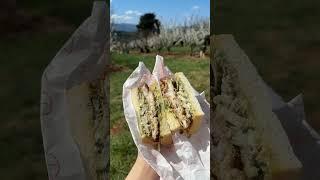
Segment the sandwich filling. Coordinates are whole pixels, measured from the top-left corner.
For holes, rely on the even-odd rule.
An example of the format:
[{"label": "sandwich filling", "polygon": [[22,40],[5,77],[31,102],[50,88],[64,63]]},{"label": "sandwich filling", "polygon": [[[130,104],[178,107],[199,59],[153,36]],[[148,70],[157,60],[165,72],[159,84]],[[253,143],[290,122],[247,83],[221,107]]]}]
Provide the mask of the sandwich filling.
[{"label": "sandwich filling", "polygon": [[221,54],[215,53],[213,68],[214,75],[213,100],[213,105],[214,109],[213,116],[213,138],[212,142],[214,155],[213,158],[213,178],[219,180],[230,179],[243,179],[262,180],[270,178],[267,149],[263,144],[257,128],[254,122],[254,117],[252,112],[250,112],[250,105],[248,100],[241,91],[239,84],[236,83],[238,78],[235,69],[226,62]]},{"label": "sandwich filling", "polygon": [[160,112],[160,107],[161,109],[159,102],[155,100],[155,98],[153,92],[149,90],[149,88],[145,83],[144,85],[138,88],[139,108],[139,115],[140,123],[142,134],[144,134],[148,137],[153,139],[151,140],[158,142],[159,140],[159,125],[158,116]]},{"label": "sandwich filling", "polygon": [[189,100],[188,94],[185,89],[182,83],[178,80],[173,77],[169,77],[171,78],[166,78],[161,80],[160,82],[160,86],[162,94],[164,100],[165,108],[174,115],[176,119],[178,119],[179,122],[182,128],[186,130],[186,129],[191,128],[190,127],[192,123],[192,108],[191,103]]}]

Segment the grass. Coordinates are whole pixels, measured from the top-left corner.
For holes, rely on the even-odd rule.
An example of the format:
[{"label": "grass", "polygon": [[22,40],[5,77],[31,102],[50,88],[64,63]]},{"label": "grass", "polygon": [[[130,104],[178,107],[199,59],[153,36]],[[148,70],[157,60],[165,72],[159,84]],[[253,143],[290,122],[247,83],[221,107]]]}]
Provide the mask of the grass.
[{"label": "grass", "polygon": [[[122,85],[128,77],[137,66],[139,61],[143,61],[150,71],[152,71],[155,60],[155,55],[135,54],[112,54],[112,63],[117,65],[123,67],[123,71],[112,72],[110,79],[110,86],[111,98],[110,102],[111,134],[111,144],[110,151],[111,155],[110,160],[111,167],[110,168],[110,179],[124,179],[133,165],[137,155],[137,150],[124,118],[122,104]],[[164,56],[165,64],[174,72],[183,71],[197,91],[202,91],[204,90],[209,99],[209,58],[203,59],[189,58],[185,56],[187,50],[176,48],[175,52],[176,56]]]}]

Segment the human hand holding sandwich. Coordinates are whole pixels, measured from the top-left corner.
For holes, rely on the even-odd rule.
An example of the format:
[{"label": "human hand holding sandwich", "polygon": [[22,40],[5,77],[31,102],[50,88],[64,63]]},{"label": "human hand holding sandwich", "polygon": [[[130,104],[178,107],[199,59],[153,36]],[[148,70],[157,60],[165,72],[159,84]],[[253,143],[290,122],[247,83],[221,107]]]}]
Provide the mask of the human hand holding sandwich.
[{"label": "human hand holding sandwich", "polygon": [[126,180],[138,180],[142,179],[147,180],[159,180],[160,178],[156,172],[157,171],[154,171],[150,165],[145,161],[140,153],[139,152],[136,160],[127,177],[126,176]]},{"label": "human hand holding sandwich", "polygon": [[[201,96],[199,102],[197,99],[193,89],[189,82],[183,73],[180,72],[160,80],[160,82],[154,81],[146,82],[139,86],[131,90],[131,95],[137,118],[139,133],[142,143],[149,145],[154,148],[154,152],[163,157],[162,161],[167,161],[172,166],[173,172],[178,172],[183,166],[185,173],[178,173],[185,179],[193,170],[198,171],[205,171],[204,162],[207,166],[209,158],[205,160],[198,155],[199,151],[207,151],[209,146],[209,131],[208,118],[203,118],[205,114],[202,109],[200,103],[208,111],[208,105],[204,100],[205,98]],[[196,176],[196,172],[191,175]]]},{"label": "human hand holding sandwich", "polygon": [[209,124],[209,104],[206,102],[203,94],[199,95],[192,87],[186,76],[182,72],[174,73],[168,73],[168,68],[163,65],[162,57],[157,56],[154,71],[152,75],[142,62],[130,76],[124,84],[123,89],[123,95],[124,113],[135,143],[141,155],[137,159],[142,156],[146,163],[152,167],[162,179],[169,179],[185,178],[193,176],[195,180],[197,176],[205,179],[209,179],[209,143],[210,139]]},{"label": "human hand holding sandwich", "polygon": [[[303,179],[319,179],[320,173],[317,169],[317,163],[320,159],[320,148],[315,139],[310,134],[301,121],[295,121],[294,113],[285,108],[275,108],[271,104],[272,98],[266,95],[263,82],[247,58],[234,42],[227,41],[220,47],[226,54],[219,58],[227,58],[223,61],[215,59],[215,88],[214,97],[215,111],[212,115],[214,125],[213,138],[213,172],[215,179],[224,179],[228,177],[233,177],[239,179],[248,177],[264,179],[272,178],[277,179],[298,179],[303,171]],[[161,127],[145,131],[150,123],[138,123],[140,131],[132,131],[137,147],[142,153],[146,163],[153,167],[146,171],[154,169],[163,179],[189,178],[197,173],[192,170],[204,171],[210,167],[205,155],[201,154],[201,140],[205,139],[209,143],[206,133],[197,137],[197,132],[189,138],[176,132],[171,134],[162,132]],[[178,125],[188,129],[189,122],[180,117],[179,110],[175,106],[176,101],[172,100],[172,94],[177,93],[175,84],[169,82],[163,87],[160,80],[160,90],[167,108],[176,109],[165,113],[169,118],[171,113],[178,118]],[[198,134],[205,131],[209,132],[207,124],[201,124]],[[150,149],[143,144],[155,144],[163,144],[158,148]],[[140,106],[135,106],[136,114],[140,117]],[[160,70],[158,75],[162,76],[163,65],[160,65]],[[173,144],[169,145],[165,139],[171,139]],[[174,130],[167,121],[167,129]],[[161,125],[161,116],[156,116]],[[230,154],[219,155],[223,151]],[[208,179],[206,176],[198,179]],[[233,166],[229,168],[230,161]],[[187,112],[181,114],[187,116]],[[226,139],[231,135],[232,139]],[[142,140],[143,146],[138,140]],[[216,68],[221,66],[225,68]],[[216,143],[218,139],[220,143]],[[182,132],[189,133],[183,130]]]}]

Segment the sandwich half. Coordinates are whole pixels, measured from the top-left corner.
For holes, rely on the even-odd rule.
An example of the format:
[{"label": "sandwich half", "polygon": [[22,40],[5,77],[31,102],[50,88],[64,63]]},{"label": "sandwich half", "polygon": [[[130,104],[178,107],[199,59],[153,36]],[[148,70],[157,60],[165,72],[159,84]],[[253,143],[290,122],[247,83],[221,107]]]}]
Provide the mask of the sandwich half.
[{"label": "sandwich half", "polygon": [[213,78],[213,115],[211,115],[213,125],[213,129],[211,137],[211,148],[213,155],[211,160],[212,164],[212,173],[213,179],[220,180],[237,180],[248,179],[257,180],[280,179],[300,179],[302,165],[295,155],[285,132],[280,122],[272,111],[271,101],[266,91],[263,81],[250,61],[234,40],[232,36],[226,35],[221,35],[213,37],[214,57],[212,62]]},{"label": "sandwich half", "polygon": [[160,85],[161,91],[163,98],[165,107],[165,111],[170,129],[173,132],[180,130],[184,132],[189,135],[193,134],[199,129],[201,122],[202,118],[204,115],[199,103],[194,94],[194,90],[185,76],[182,72],[178,72],[173,75],[160,80]]},{"label": "sandwich half", "polygon": [[145,83],[138,87],[132,89],[131,92],[133,105],[135,109],[137,117],[138,122],[138,126],[141,138],[143,143],[154,144],[161,144],[168,145],[172,143],[171,132],[168,123],[167,125],[166,117],[164,109],[164,103],[161,94],[160,90],[159,85],[155,80],[149,85]]},{"label": "sandwich half", "polygon": [[79,151],[85,174],[86,174],[86,179],[95,179],[100,180],[108,178],[109,160],[109,134],[108,105],[109,97],[106,89],[107,81],[104,77],[103,79],[99,79],[82,83],[71,88],[65,91],[66,111],[68,119],[66,119],[70,129],[70,134]]}]

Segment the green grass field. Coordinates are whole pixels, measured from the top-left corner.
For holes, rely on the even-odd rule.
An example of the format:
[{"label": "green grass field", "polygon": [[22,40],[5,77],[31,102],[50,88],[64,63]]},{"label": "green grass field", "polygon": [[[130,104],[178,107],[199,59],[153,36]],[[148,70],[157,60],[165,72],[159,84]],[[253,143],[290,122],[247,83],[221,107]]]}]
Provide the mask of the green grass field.
[{"label": "green grass field", "polygon": [[[110,90],[111,96],[110,105],[111,131],[110,155],[111,153],[110,162],[111,166],[110,171],[111,179],[124,179],[131,168],[137,155],[137,150],[125,120],[123,112],[122,101],[122,86],[125,81],[137,66],[139,61],[143,61],[151,72],[155,61],[155,54],[146,55],[144,54],[112,54],[112,62],[119,70],[112,73],[110,79]],[[195,58],[191,58],[183,54],[188,54],[185,48],[176,48],[174,52],[176,55],[163,55],[166,64],[172,72],[183,71],[191,83],[197,91],[204,91],[209,99],[209,85],[210,81],[209,72],[209,58],[203,59]]]}]

